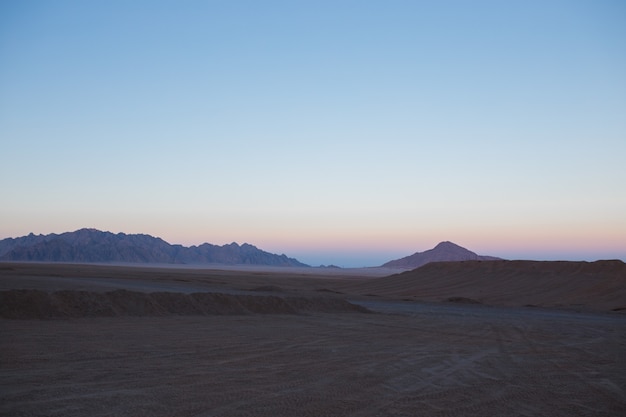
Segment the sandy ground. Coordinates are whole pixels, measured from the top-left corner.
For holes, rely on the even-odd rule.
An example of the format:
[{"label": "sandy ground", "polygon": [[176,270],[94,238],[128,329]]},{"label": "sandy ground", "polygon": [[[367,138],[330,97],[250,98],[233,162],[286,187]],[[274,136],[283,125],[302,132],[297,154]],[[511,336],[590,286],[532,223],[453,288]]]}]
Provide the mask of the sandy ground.
[{"label": "sandy ground", "polygon": [[431,263],[417,269],[386,277],[348,281],[338,284],[332,288],[348,294],[369,294],[374,296],[394,299],[422,301],[440,301],[457,298],[494,306],[519,307],[527,306],[557,308],[578,311],[626,311],[626,264],[618,259],[592,262],[493,261],[476,261]]},{"label": "sandy ground", "polygon": [[[148,292],[155,285],[195,291],[198,287],[246,293],[348,298],[377,313],[346,313],[254,314],[193,316],[97,317],[39,320],[0,320],[0,415],[13,416],[400,416],[472,416],[499,415],[626,416],[626,315],[618,313],[579,313],[567,310],[493,307],[461,304],[404,302],[391,298],[337,294],[333,288],[352,285],[356,277],[292,276],[288,279],[271,271],[255,274],[232,271],[204,273],[124,268],[61,267],[0,265],[0,288],[35,288],[109,291],[117,284],[130,283],[136,291],[144,283]],[[371,289],[372,281],[363,281]]]}]

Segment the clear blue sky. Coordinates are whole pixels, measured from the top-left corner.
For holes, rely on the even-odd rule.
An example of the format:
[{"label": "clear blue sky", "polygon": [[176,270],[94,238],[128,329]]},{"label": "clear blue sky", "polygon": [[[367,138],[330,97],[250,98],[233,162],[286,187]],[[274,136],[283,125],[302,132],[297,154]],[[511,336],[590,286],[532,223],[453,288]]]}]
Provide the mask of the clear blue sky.
[{"label": "clear blue sky", "polygon": [[224,1],[7,1],[0,2],[0,190],[0,238],[93,227],[114,232],[147,233],[181,244],[246,242],[314,264],[369,266],[430,248],[446,239],[483,254],[514,258],[589,260],[626,257],[626,3],[622,1]]}]

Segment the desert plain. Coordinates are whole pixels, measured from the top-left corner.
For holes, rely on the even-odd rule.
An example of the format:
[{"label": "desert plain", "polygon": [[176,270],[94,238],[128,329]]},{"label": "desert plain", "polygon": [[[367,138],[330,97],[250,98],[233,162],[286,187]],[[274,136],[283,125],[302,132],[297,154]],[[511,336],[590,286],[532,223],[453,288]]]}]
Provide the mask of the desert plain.
[{"label": "desert plain", "polygon": [[515,416],[626,416],[626,268],[623,262],[572,263],[507,261],[477,262],[434,263],[409,272],[375,269],[220,267],[0,263],[0,416]]}]

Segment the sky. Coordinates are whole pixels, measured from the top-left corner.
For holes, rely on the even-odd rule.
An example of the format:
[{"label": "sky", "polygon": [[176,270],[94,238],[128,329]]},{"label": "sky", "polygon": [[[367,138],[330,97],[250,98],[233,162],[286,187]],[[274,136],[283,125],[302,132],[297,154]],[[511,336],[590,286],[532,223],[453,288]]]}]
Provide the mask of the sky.
[{"label": "sky", "polygon": [[246,243],[314,265],[372,266],[434,247],[439,242],[449,240],[480,254],[516,259],[564,260],[626,259],[626,2],[609,0],[475,1],[305,1],[128,1],[4,0],[0,4],[0,238],[63,232],[88,227],[119,233],[147,233],[183,245]]}]

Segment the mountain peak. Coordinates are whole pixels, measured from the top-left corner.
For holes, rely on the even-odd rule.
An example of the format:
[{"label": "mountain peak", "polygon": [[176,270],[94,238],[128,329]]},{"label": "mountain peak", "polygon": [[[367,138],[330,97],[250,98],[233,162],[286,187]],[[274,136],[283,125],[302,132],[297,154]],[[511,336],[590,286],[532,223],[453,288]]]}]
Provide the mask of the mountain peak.
[{"label": "mountain peak", "polygon": [[72,232],[67,232],[70,233],[91,233],[96,234],[109,233],[93,228],[82,228]]},{"label": "mountain peak", "polygon": [[495,257],[478,255],[475,253],[450,241],[442,241],[432,249],[421,252],[417,252],[412,255],[399,259],[390,261],[384,264],[383,267],[391,267],[407,269],[414,269],[431,262],[461,261],[470,260],[494,260],[501,259]]},{"label": "mountain peak", "polygon": [[458,245],[452,242],[448,241],[443,241],[439,243],[432,249],[456,248],[465,249]]}]

